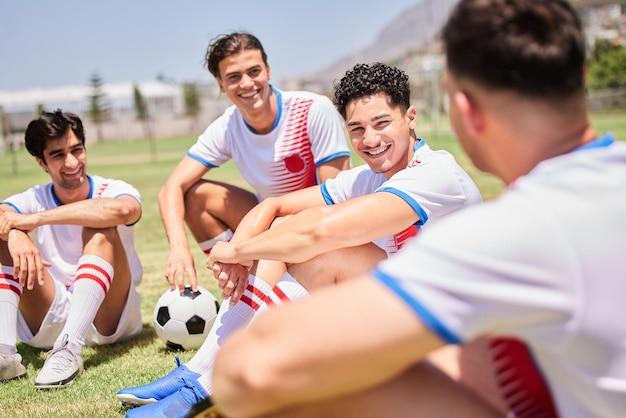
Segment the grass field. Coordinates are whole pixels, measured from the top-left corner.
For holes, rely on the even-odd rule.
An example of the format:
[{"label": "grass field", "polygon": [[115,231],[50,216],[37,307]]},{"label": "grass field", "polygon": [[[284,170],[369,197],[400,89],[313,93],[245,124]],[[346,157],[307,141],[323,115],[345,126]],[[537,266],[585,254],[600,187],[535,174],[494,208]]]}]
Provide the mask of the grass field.
[{"label": "grass field", "polygon": [[[159,218],[156,197],[158,190],[186,150],[194,141],[193,136],[158,140],[158,162],[151,162],[147,141],[115,142],[88,145],[89,173],[126,180],[140,190],[143,201],[143,216],[136,228],[136,243],[144,268],[144,278],[139,290],[143,298],[143,313],[144,329],[140,336],[130,342],[95,348],[87,348],[84,353],[85,373],[68,389],[53,391],[36,391],[31,383],[45,358],[45,352],[21,344],[18,346],[28,370],[27,378],[2,384],[0,388],[0,417],[96,417],[119,416],[123,413],[114,395],[115,391],[123,387],[144,383],[162,375],[174,366],[174,356],[156,336],[151,326],[152,310],[157,299],[167,286],[163,277],[164,266],[167,255],[167,243]],[[49,182],[47,175],[40,170],[26,152],[22,150],[17,153],[18,176],[12,174],[12,160],[7,153],[0,155],[0,198],[22,191],[34,184]],[[424,125],[417,127],[417,132],[424,135],[432,148],[444,148],[453,153],[477,182],[485,199],[493,198],[503,189],[501,182],[474,169],[450,133],[449,127],[442,126],[436,134],[427,135],[431,127]],[[626,114],[622,112],[594,116],[594,124],[600,133],[609,129],[619,139],[626,139]],[[234,164],[230,163],[210,173],[210,178],[228,181],[246,187]],[[201,285],[213,291],[217,288],[211,276],[203,266],[203,257],[199,249],[193,248]],[[183,360],[189,359],[193,352],[176,353]]]}]

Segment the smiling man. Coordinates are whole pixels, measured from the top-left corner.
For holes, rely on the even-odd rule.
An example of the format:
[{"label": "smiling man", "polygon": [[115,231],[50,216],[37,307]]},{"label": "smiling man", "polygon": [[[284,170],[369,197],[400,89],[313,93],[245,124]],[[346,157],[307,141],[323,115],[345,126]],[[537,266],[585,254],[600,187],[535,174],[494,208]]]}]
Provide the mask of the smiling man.
[{"label": "smiling man", "polygon": [[[232,33],[220,36],[211,42],[206,53],[205,64],[218,83],[221,90],[233,104],[204,131],[169,177],[159,195],[159,204],[163,223],[170,245],[166,276],[172,289],[177,284],[182,291],[186,276],[194,290],[197,284],[196,270],[184,229],[185,222],[203,251],[208,254],[216,242],[229,240],[244,215],[261,200],[311,186],[334,176],[341,170],[349,167],[349,152],[340,116],[326,97],[311,93],[281,91],[270,84],[270,70],[264,48],[257,38],[247,33]],[[234,161],[243,177],[255,189],[254,194],[233,185],[202,179],[204,174],[230,160]]]},{"label": "smiling man", "polygon": [[[367,164],[341,173],[321,185],[265,200],[249,212],[240,223],[230,243],[220,243],[213,248],[209,260],[228,299],[223,303],[209,336],[187,365],[200,374],[185,372],[184,379],[177,378],[182,374],[177,369],[149,386],[123,392],[125,396],[134,395],[149,401],[146,394],[157,395],[172,393],[155,404],[129,411],[128,417],[177,416],[187,411],[193,403],[211,393],[211,378],[215,357],[221,346],[232,332],[246,325],[269,307],[306,296],[311,291],[334,284],[369,270],[388,255],[397,252],[408,238],[416,235],[423,225],[464,207],[482,201],[477,187],[448,152],[431,150],[423,139],[418,139],[415,134],[416,108],[410,105],[408,76],[399,69],[377,63],[369,65],[360,64],[349,70],[336,87],[335,102],[346,123],[353,146]],[[256,270],[256,275],[235,276],[233,269],[223,276],[223,267],[234,264],[248,265],[259,259],[259,265],[271,260],[287,263],[288,273],[271,277]],[[279,217],[284,217],[276,226],[270,227]]]},{"label": "smiling man", "polygon": [[76,115],[59,111],[45,113],[29,124],[25,136],[25,146],[52,180],[49,184],[35,186],[0,203],[0,381],[23,376],[26,372],[16,348],[17,338],[29,345],[40,348],[52,348],[35,381],[35,387],[43,389],[70,385],[83,369],[82,350],[85,343],[95,345],[113,343],[138,334],[141,330],[140,298],[135,289],[141,278],[142,268],[134,249],[133,226],[141,216],[140,196],[136,189],[122,181],[87,175],[87,161],[83,124]]}]

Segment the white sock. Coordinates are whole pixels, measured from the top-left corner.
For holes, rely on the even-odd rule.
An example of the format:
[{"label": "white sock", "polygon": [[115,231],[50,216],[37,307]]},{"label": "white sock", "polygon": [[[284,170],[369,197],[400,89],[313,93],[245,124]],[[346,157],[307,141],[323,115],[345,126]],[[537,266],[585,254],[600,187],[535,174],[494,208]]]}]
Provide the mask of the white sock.
[{"label": "white sock", "polygon": [[22,290],[18,280],[13,276],[13,267],[0,265],[0,345],[8,346],[15,350],[17,337],[17,312]]},{"label": "white sock", "polygon": [[[186,365],[191,370],[199,374],[212,373],[213,365],[217,353],[224,342],[233,332],[247,325],[255,315],[258,309],[267,302],[271,303],[269,296],[271,292],[271,287],[268,283],[257,277],[249,274],[248,281],[248,285],[241,298],[236,304],[230,307],[230,299],[225,299],[222,303],[217,317],[206,339],[198,351]],[[211,393],[210,386],[203,386],[207,392]]]},{"label": "white sock", "polygon": [[113,277],[113,267],[106,260],[94,255],[83,255],[79,260],[76,272],[71,305],[65,326],[55,342],[55,348],[63,342],[63,335],[67,334],[69,348],[77,354],[81,354],[85,339],[97,312],[111,284]]},{"label": "white sock", "polygon": [[230,229],[226,229],[226,230],[214,237],[208,240],[198,243],[201,249],[205,254],[209,254],[214,245],[218,242],[223,241],[230,241],[233,235],[233,231]]},{"label": "white sock", "polygon": [[[187,365],[190,369],[201,374],[198,380],[199,384],[206,390],[208,394],[212,394],[212,388],[211,384],[214,361],[225,337],[229,336],[234,331],[249,324],[263,312],[275,305],[279,305],[288,301],[299,299],[308,295],[308,291],[303,287],[290,274],[285,273],[277,284],[272,288],[260,278],[250,275],[248,285],[239,302],[229,309],[237,307],[248,312],[249,316],[245,320],[238,323],[236,327],[229,327],[228,330],[218,342],[203,350],[206,343],[212,335],[218,321],[219,315],[206,341],[193,358],[194,365],[203,364],[197,369],[193,369],[188,362]],[[220,310],[228,306],[229,300],[225,300]]]},{"label": "white sock", "polygon": [[272,289],[270,296],[274,304],[265,304],[258,309],[255,318],[261,313],[268,309],[273,305],[283,304],[289,301],[294,301],[305,297],[309,295],[309,292],[291,275],[287,272],[285,272],[277,284]]}]

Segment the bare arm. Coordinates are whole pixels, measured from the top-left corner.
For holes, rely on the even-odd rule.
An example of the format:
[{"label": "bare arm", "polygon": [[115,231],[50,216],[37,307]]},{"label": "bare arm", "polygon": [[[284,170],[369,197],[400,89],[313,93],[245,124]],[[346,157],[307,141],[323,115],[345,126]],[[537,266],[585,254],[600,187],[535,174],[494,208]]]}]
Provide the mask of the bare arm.
[{"label": "bare arm", "polygon": [[345,157],[339,157],[331,160],[323,164],[320,164],[317,168],[317,176],[320,182],[321,183],[325,181],[330,178],[334,178],[340,171],[350,169],[350,160],[347,156]]},{"label": "bare arm", "polygon": [[314,186],[277,197],[271,197],[258,204],[243,218],[234,234],[233,238],[230,242],[242,242],[256,236],[269,229],[273,222],[278,217],[282,217],[298,213],[305,209],[318,206],[326,206],[319,186]]},{"label": "bare arm", "polygon": [[251,260],[270,259],[293,263],[306,261],[317,255],[336,249],[364,244],[378,238],[395,234],[418,221],[419,217],[409,205],[400,198],[392,194],[381,192],[352,199],[336,205],[310,208],[290,217],[275,227],[248,240],[215,247],[211,255],[214,261],[234,263],[246,263]]},{"label": "bare arm", "polygon": [[59,224],[76,225],[93,228],[108,228],[123,224],[131,224],[137,221],[141,215],[141,206],[132,196],[123,195],[116,198],[104,198],[88,199],[63,205],[55,208],[40,212],[28,214],[19,214],[12,212],[5,213],[9,220],[11,228],[29,231],[43,225]]},{"label": "bare arm", "polygon": [[427,329],[409,308],[371,277],[362,277],[321,291],[309,298],[270,310],[251,325],[230,338],[218,355],[213,377],[214,401],[229,416],[256,416],[300,403],[322,400],[363,390],[394,377],[419,360],[427,353],[443,345],[442,341]]},{"label": "bare arm", "polygon": [[196,289],[197,281],[195,267],[185,232],[184,221],[185,212],[184,201],[184,193],[208,171],[206,167],[186,155],[170,175],[158,195],[159,207],[162,221],[169,243],[170,248],[166,271],[166,276],[172,289],[177,282],[182,291],[184,283],[184,273],[189,277],[192,287]]}]

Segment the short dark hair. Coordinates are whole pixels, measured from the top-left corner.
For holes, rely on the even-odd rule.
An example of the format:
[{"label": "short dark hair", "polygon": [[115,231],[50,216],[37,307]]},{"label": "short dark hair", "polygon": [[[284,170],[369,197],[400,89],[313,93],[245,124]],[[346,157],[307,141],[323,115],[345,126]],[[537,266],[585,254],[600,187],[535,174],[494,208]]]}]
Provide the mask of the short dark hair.
[{"label": "short dark hair", "polygon": [[242,32],[234,32],[234,33],[218,35],[217,37],[211,40],[205,55],[205,66],[215,78],[219,78],[219,63],[224,59],[232,55],[248,50],[260,50],[263,61],[268,66],[266,53],[259,39],[250,33]]},{"label": "short dark hair", "polygon": [[344,76],[334,85],[334,103],[342,117],[346,119],[346,107],[350,101],[382,92],[387,94],[393,106],[400,106],[407,110],[410,105],[410,90],[407,73],[397,68],[382,63],[379,62],[370,64],[358,64],[346,72]]},{"label": "short dark hair", "polygon": [[466,77],[486,87],[514,91],[526,96],[540,98],[544,97],[559,98],[567,97],[584,91],[585,42],[580,20],[572,6],[566,0],[461,0],[452,12],[443,30],[443,41],[445,46],[448,69],[455,76],[461,78]]},{"label": "short dark hair", "polygon": [[39,118],[32,120],[27,127],[25,134],[25,145],[29,153],[34,156],[44,160],[43,152],[46,146],[48,141],[61,138],[68,133],[69,128],[81,142],[84,146],[85,141],[85,137],[83,125],[81,120],[77,115],[57,109],[53,112],[42,112]]}]

